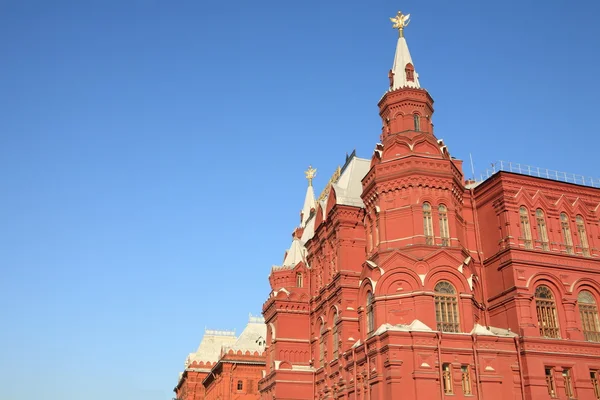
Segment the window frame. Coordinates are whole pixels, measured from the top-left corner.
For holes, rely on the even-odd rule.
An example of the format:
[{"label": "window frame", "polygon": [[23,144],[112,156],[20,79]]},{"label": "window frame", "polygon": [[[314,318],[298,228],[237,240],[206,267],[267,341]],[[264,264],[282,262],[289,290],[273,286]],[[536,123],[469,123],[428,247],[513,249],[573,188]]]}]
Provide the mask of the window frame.
[{"label": "window frame", "polygon": [[533,243],[532,239],[531,228],[529,220],[529,213],[528,209],[524,206],[520,206],[519,211],[520,225],[521,231],[521,235],[524,241],[524,245],[525,249],[533,249]]},{"label": "window frame", "polygon": [[[441,332],[457,333],[461,333],[460,322],[460,317],[458,297],[458,293],[454,285],[450,282],[446,280],[440,280],[434,287],[434,304],[436,315],[437,330]],[[447,290],[451,288],[451,293],[446,292],[441,289]]]},{"label": "window frame", "polygon": [[442,366],[442,378],[444,394],[446,395],[450,395],[454,394],[453,390],[452,373],[452,367],[450,363],[443,363]]},{"label": "window frame", "polygon": [[576,217],[576,226],[579,238],[579,243],[582,251],[582,255],[586,257],[590,257],[590,251],[586,228],[586,224],[585,220],[582,215],[578,214]]},{"label": "window frame", "polygon": [[[581,327],[585,340],[591,342],[600,342],[600,316],[598,312],[598,308],[596,298],[590,290],[583,289],[578,293],[577,300],[577,305],[579,310],[579,314],[581,322]],[[589,299],[584,299],[583,296],[589,296]]]},{"label": "window frame", "polygon": [[296,275],[296,284],[297,288],[303,288],[303,279],[304,277],[302,272],[297,272]]},{"label": "window frame", "polygon": [[333,320],[333,339],[332,348],[333,358],[336,359],[339,357],[339,334],[338,327],[339,317],[339,313],[336,309]]},{"label": "window frame", "polygon": [[320,334],[319,343],[319,356],[320,366],[324,368],[325,362],[325,345],[326,347],[325,335],[327,330],[324,318],[321,318]]},{"label": "window frame", "polygon": [[538,239],[541,244],[542,250],[546,251],[550,251],[548,234],[546,220],[544,211],[540,208],[536,208],[536,220],[538,231]]},{"label": "window frame", "polygon": [[[535,305],[540,337],[556,339],[561,339],[560,321],[556,304],[556,298],[551,288],[544,284],[540,284],[535,287],[534,295]],[[543,290],[546,293],[542,293]]]},{"label": "window frame", "polygon": [[556,398],[557,396],[556,384],[554,376],[554,367],[551,367],[545,366],[545,378],[548,391],[548,395],[549,394],[551,398]]},{"label": "window frame", "polygon": [[461,368],[461,383],[464,396],[465,395],[472,395],[472,388],[471,377],[470,366],[468,365],[462,365]]},{"label": "window frame", "polygon": [[413,115],[414,132],[419,132],[421,131],[420,122],[420,115],[416,113],[414,114]]},{"label": "window frame", "polygon": [[432,205],[428,202],[424,202],[422,206],[424,231],[425,243],[427,245],[435,245],[434,234],[432,214]]},{"label": "window frame", "polygon": [[367,328],[367,334],[369,334],[374,331],[375,324],[374,317],[374,297],[373,293],[370,289],[367,293],[366,300],[366,305],[365,312],[366,310]]},{"label": "window frame", "polygon": [[242,380],[238,380],[237,385],[237,390],[238,392],[243,391],[243,382]]},{"label": "window frame", "polygon": [[565,212],[561,212],[559,217],[561,226],[561,230],[563,238],[563,244],[568,255],[569,254],[574,254],[573,243],[572,233],[570,228],[569,217]]},{"label": "window frame", "polygon": [[565,394],[568,399],[572,399],[575,398],[575,393],[574,389],[573,380],[572,368],[568,367],[563,367],[561,373],[563,380],[565,392]]},{"label": "window frame", "polygon": [[450,246],[450,237],[448,219],[448,207],[441,203],[438,207],[438,214],[440,226],[440,232],[441,246]]}]

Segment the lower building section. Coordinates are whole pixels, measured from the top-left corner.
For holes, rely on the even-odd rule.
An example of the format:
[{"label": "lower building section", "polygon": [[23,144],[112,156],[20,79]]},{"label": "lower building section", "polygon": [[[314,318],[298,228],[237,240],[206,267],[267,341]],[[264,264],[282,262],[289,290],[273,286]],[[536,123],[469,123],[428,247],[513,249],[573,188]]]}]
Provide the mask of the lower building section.
[{"label": "lower building section", "polygon": [[[315,369],[274,361],[272,365],[274,369],[259,382],[260,399],[300,400],[343,399],[351,400],[434,399],[536,400],[541,399],[567,399],[600,400],[600,345],[579,341],[561,341],[539,338],[522,338],[507,330],[476,325],[471,333],[444,333],[433,331],[418,321],[408,325],[383,325],[364,342],[357,342],[337,359],[324,363],[323,367]],[[276,364],[285,368],[275,369]]]}]

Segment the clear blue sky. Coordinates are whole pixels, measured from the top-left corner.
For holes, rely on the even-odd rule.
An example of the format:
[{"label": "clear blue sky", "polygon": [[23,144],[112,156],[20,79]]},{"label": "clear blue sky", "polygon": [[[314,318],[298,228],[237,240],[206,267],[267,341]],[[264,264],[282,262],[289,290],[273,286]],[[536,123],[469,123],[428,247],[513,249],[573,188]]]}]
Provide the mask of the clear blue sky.
[{"label": "clear blue sky", "polygon": [[467,160],[472,152],[478,172],[498,158],[598,177],[598,93],[600,89],[600,2],[596,1],[320,1],[225,1],[193,0],[54,1],[0,0],[0,385],[0,399],[168,400],[187,354],[196,349],[205,328],[242,330],[249,312],[259,313],[269,290],[267,278],[271,265],[280,263],[299,217],[306,186],[303,172],[310,163],[320,170],[315,185],[319,192],[333,171],[355,147],[359,156],[370,157],[381,130],[376,104],[386,88],[397,36],[388,20],[399,8],[413,15],[406,34],[420,80],[436,101],[436,136],[443,138],[454,156]]}]

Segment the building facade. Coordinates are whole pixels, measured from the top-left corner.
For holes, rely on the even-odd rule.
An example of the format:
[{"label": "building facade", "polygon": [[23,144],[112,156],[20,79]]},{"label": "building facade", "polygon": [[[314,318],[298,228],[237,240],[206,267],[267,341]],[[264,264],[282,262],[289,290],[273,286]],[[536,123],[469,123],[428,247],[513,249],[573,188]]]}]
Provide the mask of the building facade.
[{"label": "building facade", "polygon": [[388,89],[378,103],[382,126],[381,135],[370,159],[357,158],[353,153],[333,175],[320,198],[315,198],[312,182],[315,169],[307,170],[309,183],[298,227],[281,266],[273,267],[269,278],[272,290],[263,307],[266,329],[265,369],[258,386],[261,399],[486,399],[600,399],[600,323],[597,304],[600,300],[600,189],[501,170],[482,182],[465,181],[461,161],[452,157],[443,141],[434,136],[432,96],[421,86],[403,33],[409,17],[400,14],[391,20],[400,32]]},{"label": "building facade", "polygon": [[263,318],[250,315],[248,324],[238,338],[234,331],[212,330],[206,330],[197,351],[187,357],[184,370],[180,375],[179,379],[174,391],[177,400],[245,400],[258,399],[258,382],[262,377],[265,366],[266,325]]}]

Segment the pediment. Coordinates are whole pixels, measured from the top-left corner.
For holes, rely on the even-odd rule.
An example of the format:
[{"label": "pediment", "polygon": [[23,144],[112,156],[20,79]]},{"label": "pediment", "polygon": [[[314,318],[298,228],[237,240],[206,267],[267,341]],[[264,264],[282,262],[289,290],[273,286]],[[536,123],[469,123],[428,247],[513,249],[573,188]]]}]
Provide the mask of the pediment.
[{"label": "pediment", "polygon": [[396,250],[381,260],[377,265],[385,271],[392,269],[398,266],[410,266],[414,264],[418,261],[416,258],[412,257],[405,253],[400,251]]},{"label": "pediment", "polygon": [[466,257],[468,257],[468,254],[462,254],[463,258],[459,256],[454,252],[450,252],[444,248],[430,254],[423,260],[429,264],[431,268],[444,265],[446,266],[457,267],[463,264]]}]

